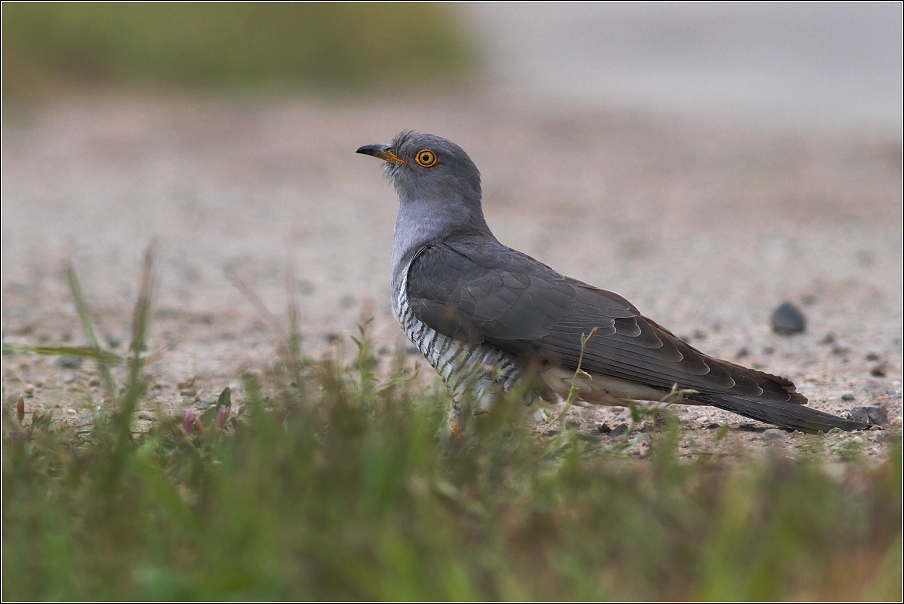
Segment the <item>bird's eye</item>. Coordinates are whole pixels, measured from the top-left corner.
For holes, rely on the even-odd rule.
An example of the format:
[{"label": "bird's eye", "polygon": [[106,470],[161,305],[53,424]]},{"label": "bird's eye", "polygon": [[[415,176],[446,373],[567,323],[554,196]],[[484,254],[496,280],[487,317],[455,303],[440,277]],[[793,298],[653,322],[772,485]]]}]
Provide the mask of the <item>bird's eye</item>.
[{"label": "bird's eye", "polygon": [[437,163],[437,159],[436,154],[432,151],[427,149],[423,149],[418,152],[415,157],[416,162],[421,166],[427,168],[433,167]]}]

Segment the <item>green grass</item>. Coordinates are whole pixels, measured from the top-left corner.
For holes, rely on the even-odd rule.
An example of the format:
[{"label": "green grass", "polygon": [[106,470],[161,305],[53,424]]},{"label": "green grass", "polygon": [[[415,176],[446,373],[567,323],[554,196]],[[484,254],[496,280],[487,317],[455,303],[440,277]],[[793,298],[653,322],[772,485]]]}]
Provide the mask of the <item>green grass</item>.
[{"label": "green grass", "polygon": [[3,58],[3,97],[52,91],[61,84],[100,84],[179,87],[186,89],[241,89],[255,87],[299,87],[323,90],[352,89],[403,81],[439,81],[463,75],[476,63],[473,50],[454,9],[435,4],[209,3],[4,3],[2,9]]},{"label": "green grass", "polygon": [[3,595],[4,600],[192,599],[566,600],[631,599],[898,599],[901,594],[901,439],[889,438],[887,460],[871,467],[855,460],[829,472],[816,436],[811,454],[797,461],[769,455],[740,462],[709,458],[679,460],[675,448],[680,428],[674,421],[646,436],[654,442],[649,456],[638,461],[573,430],[546,437],[525,426],[523,406],[505,401],[492,414],[468,421],[461,435],[453,435],[446,424],[446,395],[414,389],[400,367],[385,381],[375,376],[373,353],[362,328],[357,358],[347,364],[306,359],[291,333],[281,344],[285,358],[278,372],[246,374],[241,392],[219,398],[230,419],[218,429],[215,407],[183,428],[183,418],[160,416],[145,434],[130,431],[130,419],[143,394],[142,353],[149,324],[152,275],[149,255],[136,309],[127,376],[116,387],[115,402],[87,433],[77,433],[42,416],[17,418],[8,410],[3,423]]}]

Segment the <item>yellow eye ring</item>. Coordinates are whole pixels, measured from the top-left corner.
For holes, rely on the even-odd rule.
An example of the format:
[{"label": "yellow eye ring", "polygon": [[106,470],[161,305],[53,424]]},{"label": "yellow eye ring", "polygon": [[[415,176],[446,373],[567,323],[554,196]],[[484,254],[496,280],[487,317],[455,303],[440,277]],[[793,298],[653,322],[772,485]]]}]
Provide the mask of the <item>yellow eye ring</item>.
[{"label": "yellow eye ring", "polygon": [[437,158],[435,153],[428,149],[422,149],[416,154],[415,159],[417,164],[425,168],[429,168],[434,166],[437,162]]}]

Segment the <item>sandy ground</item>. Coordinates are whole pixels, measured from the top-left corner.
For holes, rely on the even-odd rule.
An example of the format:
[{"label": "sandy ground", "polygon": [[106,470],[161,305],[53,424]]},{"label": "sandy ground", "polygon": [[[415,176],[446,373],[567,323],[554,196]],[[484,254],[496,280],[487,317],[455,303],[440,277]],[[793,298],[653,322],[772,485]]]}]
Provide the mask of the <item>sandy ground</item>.
[{"label": "sandy ground", "polygon": [[[829,449],[862,448],[866,456],[878,456],[881,442],[902,422],[902,248],[901,141],[897,133],[844,134],[750,126],[734,120],[691,121],[649,113],[571,108],[566,112],[496,96],[363,100],[353,105],[301,99],[243,102],[104,94],[65,99],[5,120],[2,142],[2,314],[4,343],[78,343],[84,341],[60,269],[60,257],[71,254],[100,332],[114,352],[125,352],[143,251],[153,239],[158,243],[158,281],[151,337],[150,392],[143,419],[160,407],[168,413],[211,405],[224,385],[239,388],[241,371],[264,367],[275,360],[273,337],[262,318],[225,276],[230,269],[253,288],[273,314],[286,318],[286,273],[293,271],[308,354],[350,355],[359,322],[369,316],[383,372],[407,343],[391,315],[388,280],[396,197],[375,159],[353,154],[361,144],[388,142],[403,127],[436,133],[462,144],[482,170],[487,221],[501,240],[572,276],[624,295],[646,314],[707,353],[792,378],[814,407],[839,414],[854,405],[879,404],[888,410],[887,429],[823,437]],[[27,410],[52,409],[56,419],[86,424],[105,402],[92,363],[68,368],[51,356],[3,355],[3,410],[8,413],[28,384]],[[713,409],[681,408],[685,449],[730,453],[765,449],[770,442],[789,454],[812,446],[812,436],[761,431],[767,426]],[[785,299],[797,304],[807,316],[807,332],[790,338],[770,332],[769,313]],[[587,431],[629,423],[624,409],[575,408],[568,417]],[[729,425],[728,435],[717,443],[714,424]],[[434,375],[427,365],[421,373],[429,383]],[[423,362],[408,350],[408,364]]]}]

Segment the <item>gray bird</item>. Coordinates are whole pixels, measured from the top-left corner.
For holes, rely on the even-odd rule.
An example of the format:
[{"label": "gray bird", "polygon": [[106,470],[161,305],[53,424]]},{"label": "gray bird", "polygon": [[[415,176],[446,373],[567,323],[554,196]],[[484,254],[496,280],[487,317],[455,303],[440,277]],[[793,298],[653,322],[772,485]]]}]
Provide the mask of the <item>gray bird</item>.
[{"label": "gray bird", "polygon": [[811,409],[790,380],[707,356],[646,317],[623,297],[562,275],[533,258],[501,244],[490,231],[482,211],[480,174],[475,164],[457,144],[434,135],[403,131],[388,145],[363,145],[357,152],[385,160],[385,171],[398,193],[400,204],[395,227],[392,266],[393,311],[402,328],[451,389],[456,410],[469,398],[480,408],[488,410],[501,395],[527,379],[538,385],[536,394],[548,400],[554,393],[566,398],[581,355],[582,336],[597,330],[587,342],[579,367],[593,377],[580,376],[577,383],[581,400],[601,405],[627,405],[631,400],[660,401],[676,388],[688,391],[682,403],[710,405],[785,428],[809,432],[866,428],[863,424]]}]

